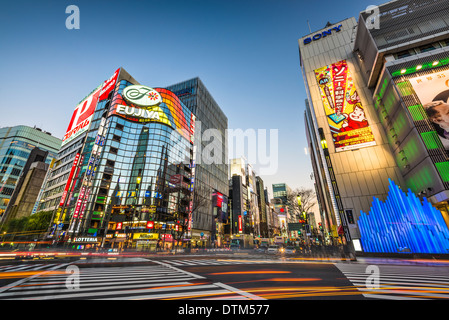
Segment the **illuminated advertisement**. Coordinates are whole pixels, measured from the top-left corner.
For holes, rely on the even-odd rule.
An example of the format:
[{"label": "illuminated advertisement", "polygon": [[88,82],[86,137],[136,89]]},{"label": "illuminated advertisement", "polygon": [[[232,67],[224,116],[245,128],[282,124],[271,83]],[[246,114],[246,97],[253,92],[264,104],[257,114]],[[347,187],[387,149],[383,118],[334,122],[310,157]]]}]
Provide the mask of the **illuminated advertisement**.
[{"label": "illuminated advertisement", "polygon": [[66,133],[63,138],[62,145],[63,146],[74,139],[80,135],[84,132],[87,131],[90,125],[100,93],[101,87],[99,87],[81,102],[75,109],[68,127]]},{"label": "illuminated advertisement", "polygon": [[409,79],[410,83],[419,99],[428,118],[431,122],[443,146],[447,150],[449,150],[449,75],[449,71],[445,71],[443,72],[439,72],[432,74]]},{"label": "illuminated advertisement", "polygon": [[182,104],[177,96],[172,92],[166,89],[160,88],[152,88],[139,85],[132,85],[127,87],[123,90],[122,94],[118,94],[114,101],[114,105],[110,114],[123,117],[130,121],[145,123],[150,122],[155,122],[162,123],[175,129],[186,139],[193,143],[193,138],[195,127],[195,116],[190,113],[184,112]]},{"label": "illuminated advertisement", "polygon": [[315,70],[315,75],[320,89],[321,97],[333,139],[334,145],[337,152],[361,148],[362,147],[372,146],[376,144],[373,134],[368,122],[364,109],[350,73],[346,59],[334,64]]},{"label": "illuminated advertisement", "polygon": [[127,87],[123,91],[123,97],[129,102],[135,105],[143,107],[149,107],[153,106],[158,105],[163,101],[159,93],[155,90],[151,88],[141,85],[132,85]]},{"label": "illuminated advertisement", "polygon": [[120,69],[117,69],[111,78],[105,81],[102,85],[98,87],[76,107],[73,114],[70,122],[63,139],[61,147],[74,139],[79,136],[84,132],[88,130],[93,117],[94,112],[98,101],[106,99],[115,86],[117,81]]},{"label": "illuminated advertisement", "polygon": [[114,88],[116,84],[118,77],[120,69],[121,68],[117,69],[111,78],[105,81],[100,92],[99,101],[106,99],[110,93]]},{"label": "illuminated advertisement", "polygon": [[81,154],[77,153],[74,159],[74,160],[67,182],[61,198],[60,203],[59,205],[61,206],[64,204],[70,185],[72,181],[73,176],[78,163],[79,157],[80,159],[80,155]]}]

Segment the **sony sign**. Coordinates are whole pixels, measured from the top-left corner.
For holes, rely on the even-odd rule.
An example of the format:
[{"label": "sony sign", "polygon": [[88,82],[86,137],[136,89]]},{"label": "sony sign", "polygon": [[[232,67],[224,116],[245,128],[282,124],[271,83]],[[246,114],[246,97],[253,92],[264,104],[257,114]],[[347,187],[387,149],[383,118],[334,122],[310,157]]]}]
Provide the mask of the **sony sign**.
[{"label": "sony sign", "polygon": [[338,25],[340,26],[334,27],[326,31],[321,32],[323,33],[318,33],[313,36],[314,37],[309,37],[304,39],[304,45],[306,45],[312,42],[313,41],[317,41],[328,36],[332,35],[333,31],[338,32],[342,31],[341,30],[342,25]]}]

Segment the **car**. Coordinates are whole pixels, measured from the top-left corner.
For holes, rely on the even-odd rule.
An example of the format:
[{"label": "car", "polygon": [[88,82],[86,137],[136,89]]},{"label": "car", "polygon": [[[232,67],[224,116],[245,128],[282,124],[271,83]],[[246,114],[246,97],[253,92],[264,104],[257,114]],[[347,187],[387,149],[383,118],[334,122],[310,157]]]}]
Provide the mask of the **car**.
[{"label": "car", "polygon": [[238,244],[231,244],[230,247],[231,250],[239,250],[240,249],[240,245]]},{"label": "car", "polygon": [[284,252],[287,254],[295,254],[296,252],[296,248],[292,246],[288,246],[286,247]]},{"label": "car", "polygon": [[268,247],[266,246],[261,245],[261,246],[255,249],[256,252],[266,252]]},{"label": "car", "polygon": [[279,251],[279,246],[277,245],[270,245],[267,249],[267,253],[278,253]]}]

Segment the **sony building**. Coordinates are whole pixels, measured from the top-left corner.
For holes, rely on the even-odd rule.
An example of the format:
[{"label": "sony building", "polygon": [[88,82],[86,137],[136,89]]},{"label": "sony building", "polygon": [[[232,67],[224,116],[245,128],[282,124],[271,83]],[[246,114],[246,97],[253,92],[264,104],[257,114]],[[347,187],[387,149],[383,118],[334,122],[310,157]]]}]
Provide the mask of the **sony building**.
[{"label": "sony building", "polygon": [[[301,65],[308,98],[305,115],[306,128],[320,205],[320,213],[333,240],[340,238],[362,250],[359,241],[361,237],[360,218],[366,212],[371,212],[374,198],[386,202],[391,190],[391,182],[404,191],[409,190],[423,199],[427,199],[440,210],[447,224],[448,176],[449,166],[446,142],[444,113],[449,95],[446,70],[448,63],[449,6],[446,1],[432,0],[416,1],[398,0],[361,12],[358,23],[354,17],[335,24],[329,24],[323,29],[299,39]],[[364,228],[364,238],[375,231]],[[401,249],[394,244],[388,250],[395,252]],[[436,227],[447,229],[444,224]],[[403,212],[402,218],[406,218],[407,213]]]},{"label": "sony building", "polygon": [[375,111],[371,93],[363,80],[356,56],[353,52],[357,23],[353,17],[335,24],[329,24],[324,28],[299,39],[300,59],[310,109],[308,130],[321,145],[315,152],[325,171],[320,173],[314,170],[315,177],[321,177],[321,188],[330,198],[328,202],[329,218],[326,222],[333,239],[338,240],[340,235],[344,235],[347,242],[360,237],[353,218],[362,210],[368,211],[374,196],[385,199],[388,192],[388,177],[392,178],[399,183],[403,182],[401,173],[396,163],[385,134]]}]

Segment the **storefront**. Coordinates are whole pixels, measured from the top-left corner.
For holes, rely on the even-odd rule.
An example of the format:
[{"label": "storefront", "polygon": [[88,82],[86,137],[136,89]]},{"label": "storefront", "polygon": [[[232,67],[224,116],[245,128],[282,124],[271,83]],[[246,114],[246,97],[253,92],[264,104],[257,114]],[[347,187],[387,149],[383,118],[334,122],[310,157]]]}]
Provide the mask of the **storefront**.
[{"label": "storefront", "polygon": [[211,234],[210,231],[200,230],[193,229],[192,231],[191,238],[191,247],[194,248],[201,248],[206,247],[210,245]]},{"label": "storefront", "polygon": [[133,244],[135,245],[135,249],[138,251],[156,251],[157,249],[158,242],[159,238],[159,234],[157,233],[134,233],[133,236]]},{"label": "storefront", "polygon": [[95,250],[100,247],[101,243],[101,238],[95,237],[74,237],[72,241],[68,243],[71,245],[69,246],[73,249],[80,250]]}]

